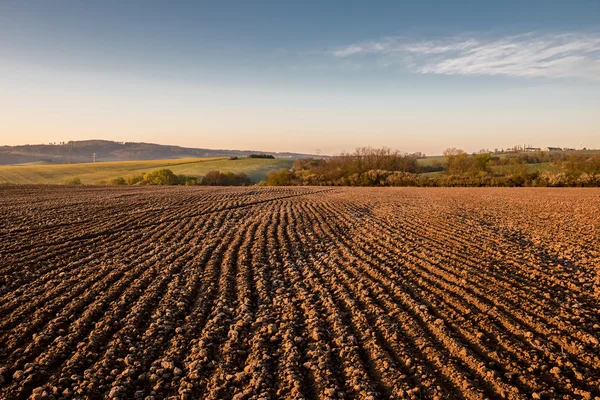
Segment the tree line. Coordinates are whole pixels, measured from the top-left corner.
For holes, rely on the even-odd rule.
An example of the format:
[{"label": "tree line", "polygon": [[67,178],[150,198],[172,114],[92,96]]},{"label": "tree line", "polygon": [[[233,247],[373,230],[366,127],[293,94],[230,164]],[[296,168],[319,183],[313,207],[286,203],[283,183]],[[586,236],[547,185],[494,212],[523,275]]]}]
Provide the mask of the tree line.
[{"label": "tree line", "polygon": [[[428,187],[443,186],[546,186],[550,187],[571,186],[600,186],[600,154],[577,154],[540,152],[511,154],[501,157],[486,152],[469,154],[459,149],[452,148],[445,151],[443,161],[435,160],[431,163],[425,165],[418,162],[422,154],[409,154],[386,148],[362,147],[351,153],[345,153],[325,159],[302,159],[296,160],[291,170],[283,169],[269,173],[262,184],[271,186],[294,185],[361,186],[419,186]],[[546,170],[536,168],[535,164],[552,167]]]},{"label": "tree line", "polygon": [[[387,148],[360,147],[353,152],[326,158],[297,159],[291,169],[282,169],[268,173],[261,185],[276,186],[292,186],[296,185],[313,186],[410,186],[433,187],[472,186],[494,186],[513,187],[518,186],[565,187],[569,186],[584,187],[600,187],[600,154],[579,154],[540,152],[509,154],[501,157],[487,152],[469,154],[460,149],[450,148],[445,151],[443,159],[425,163],[418,161],[425,156],[420,153],[410,154]],[[210,171],[201,177],[175,174],[170,169],[161,169],[128,177],[120,177],[96,183],[107,185],[195,185],[218,186],[243,186],[253,184],[245,173]],[[82,181],[75,176],[64,183],[78,186]]]},{"label": "tree line", "polygon": [[185,175],[177,175],[169,169],[160,169],[151,172],[138,174],[127,178],[119,177],[104,181],[96,182],[102,185],[178,185],[193,186],[197,185],[214,186],[245,186],[253,184],[250,179],[245,173],[222,172],[216,170],[207,172],[205,176],[200,177]]}]

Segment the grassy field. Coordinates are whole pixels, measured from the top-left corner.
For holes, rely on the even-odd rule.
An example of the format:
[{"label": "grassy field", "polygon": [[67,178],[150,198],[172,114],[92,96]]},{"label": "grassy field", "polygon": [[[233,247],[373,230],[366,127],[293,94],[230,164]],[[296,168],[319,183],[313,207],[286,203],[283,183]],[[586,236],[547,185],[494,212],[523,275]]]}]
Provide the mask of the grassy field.
[{"label": "grassy field", "polygon": [[443,164],[445,163],[445,157],[443,156],[427,156],[429,157],[422,158],[417,160],[418,163],[423,166],[431,166],[435,160]]},{"label": "grassy field", "polygon": [[[430,166],[436,161],[442,164],[443,166],[446,162],[446,157],[442,155],[438,155],[434,156],[429,156],[417,160],[418,163],[423,166]],[[495,154],[500,158],[505,158],[507,155],[507,153],[503,153],[499,154]]]},{"label": "grassy field", "polygon": [[556,173],[560,171],[560,168],[559,168],[555,166],[550,163],[538,163],[536,164],[527,164],[527,168],[529,173],[536,172],[540,172],[540,173],[548,171],[552,173]]},{"label": "grassy field", "polygon": [[[561,169],[555,166],[550,163],[536,163],[534,164],[524,164],[526,168],[528,173],[538,172],[542,173],[547,171],[553,173],[557,173]],[[496,173],[500,173],[510,171],[511,166],[490,166],[491,170]]]},{"label": "grassy field", "polygon": [[190,159],[153,160],[135,161],[72,164],[0,166],[0,183],[21,184],[59,184],[78,176],[83,184],[93,184],[99,181],[120,177],[126,178],[144,172],[149,172],[157,169],[168,168],[176,174],[182,174],[194,176],[202,176],[212,170],[227,171],[235,173],[246,173],[254,183],[265,178],[268,172],[284,168],[291,168],[293,160],[269,159],[257,159],[241,158],[237,160],[230,160],[226,158],[196,158]]}]

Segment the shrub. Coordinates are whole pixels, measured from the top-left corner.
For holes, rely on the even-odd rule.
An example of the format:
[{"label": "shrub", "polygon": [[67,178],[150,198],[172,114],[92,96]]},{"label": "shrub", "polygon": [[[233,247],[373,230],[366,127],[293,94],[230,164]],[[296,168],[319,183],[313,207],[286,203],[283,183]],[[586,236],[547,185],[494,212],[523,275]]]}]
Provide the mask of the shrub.
[{"label": "shrub", "polygon": [[126,184],[129,185],[133,185],[142,184],[142,183],[144,180],[144,174],[140,174],[127,178],[126,180]]},{"label": "shrub", "polygon": [[418,182],[419,176],[416,174],[397,171],[387,176],[386,181],[386,186],[420,186],[420,183]]},{"label": "shrub", "polygon": [[210,171],[206,174],[202,180],[202,185],[213,186],[243,186],[251,184],[251,182],[247,175],[243,173],[235,174],[231,172],[221,172],[216,170],[214,171]]},{"label": "shrub", "polygon": [[182,175],[175,175],[170,169],[160,169],[148,173],[144,173],[129,177],[125,179],[121,177],[115,178],[109,181],[109,184],[114,185],[193,185],[198,185],[198,177]]},{"label": "shrub", "polygon": [[211,171],[207,172],[207,173],[202,180],[202,185],[215,186],[221,185],[221,175],[220,171],[214,170],[216,171]]},{"label": "shrub", "polygon": [[198,178],[193,176],[179,175],[177,177],[177,181],[179,185],[192,186],[198,185]]},{"label": "shrub", "polygon": [[578,177],[577,180],[577,186],[588,187],[599,187],[600,185],[600,174],[592,174],[584,173]]},{"label": "shrub", "polygon": [[266,184],[270,186],[288,186],[296,184],[295,173],[287,169],[280,169],[280,170],[268,173],[266,179]]},{"label": "shrub", "polygon": [[178,185],[178,179],[176,175],[172,171],[168,169],[162,169],[156,170],[151,172],[144,175],[144,183],[151,185]]},{"label": "shrub", "polygon": [[106,183],[109,185],[125,185],[127,184],[126,180],[122,177],[119,177],[111,179]]}]

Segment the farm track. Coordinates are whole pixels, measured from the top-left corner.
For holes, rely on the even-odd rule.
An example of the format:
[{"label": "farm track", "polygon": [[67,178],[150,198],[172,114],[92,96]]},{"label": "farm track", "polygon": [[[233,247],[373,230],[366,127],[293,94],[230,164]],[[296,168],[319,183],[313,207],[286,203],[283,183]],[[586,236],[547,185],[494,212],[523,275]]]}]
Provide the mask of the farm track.
[{"label": "farm track", "polygon": [[600,398],[600,191],[593,189],[513,189],[221,188],[72,188],[24,186],[0,188],[0,399],[112,398],[117,399],[269,399],[447,399]]}]

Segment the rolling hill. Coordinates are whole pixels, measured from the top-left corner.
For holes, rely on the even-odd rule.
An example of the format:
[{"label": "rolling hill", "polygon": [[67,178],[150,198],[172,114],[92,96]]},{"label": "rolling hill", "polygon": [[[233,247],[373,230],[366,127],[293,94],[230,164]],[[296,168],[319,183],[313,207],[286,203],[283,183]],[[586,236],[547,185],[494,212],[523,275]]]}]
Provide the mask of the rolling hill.
[{"label": "rolling hill", "polygon": [[168,168],[176,174],[181,174],[195,176],[202,176],[212,170],[227,171],[235,173],[246,173],[254,183],[265,178],[268,172],[284,168],[291,168],[293,159],[276,159],[242,158],[233,161],[227,158],[185,158],[187,159],[153,160],[65,164],[35,165],[24,165],[0,166],[0,184],[59,184],[76,177],[80,178],[83,184],[93,184],[103,180],[107,180],[118,177],[127,177],[163,168]]},{"label": "rolling hill", "polygon": [[228,150],[193,148],[148,143],[120,142],[101,140],[86,140],[84,141],[74,141],[55,144],[42,144],[11,146],[0,146],[0,165],[9,165],[40,162],[61,164],[82,163],[91,163],[94,159],[94,153],[97,161],[125,161],[179,159],[184,158],[204,158],[229,157],[233,156],[244,157],[248,155],[258,153],[271,155],[278,159],[292,159],[314,157],[307,154],[283,152],[269,152],[250,150]]}]

